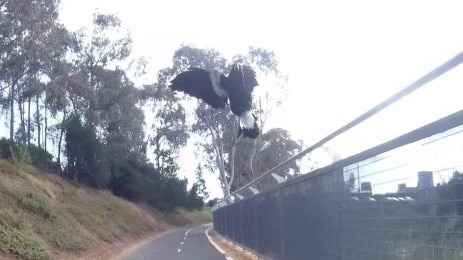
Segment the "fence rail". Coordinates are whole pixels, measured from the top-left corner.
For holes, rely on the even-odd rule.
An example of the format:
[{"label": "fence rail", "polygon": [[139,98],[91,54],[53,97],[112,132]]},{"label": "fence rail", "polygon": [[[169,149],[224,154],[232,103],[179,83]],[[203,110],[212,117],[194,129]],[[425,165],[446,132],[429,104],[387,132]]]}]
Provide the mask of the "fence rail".
[{"label": "fence rail", "polygon": [[[463,110],[455,113],[382,144],[304,175],[286,181],[252,196],[231,201],[225,200],[213,209],[214,230],[267,259],[296,259],[335,260],[356,259],[360,260],[385,259],[437,259],[446,260],[463,259]],[[446,66],[442,66],[413,84],[415,88],[461,63],[463,57],[460,53]]]}]

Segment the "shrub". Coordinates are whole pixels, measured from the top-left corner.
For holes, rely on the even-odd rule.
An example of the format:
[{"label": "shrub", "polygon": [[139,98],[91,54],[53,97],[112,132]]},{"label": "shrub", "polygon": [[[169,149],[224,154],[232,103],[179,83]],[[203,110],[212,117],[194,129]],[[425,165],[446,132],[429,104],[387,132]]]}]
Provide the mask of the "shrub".
[{"label": "shrub", "polygon": [[3,139],[0,139],[0,156],[5,159],[12,159],[16,161],[25,163],[30,164],[31,162],[31,157],[27,148],[23,146],[17,144],[13,141],[9,140],[5,138],[1,138]]}]

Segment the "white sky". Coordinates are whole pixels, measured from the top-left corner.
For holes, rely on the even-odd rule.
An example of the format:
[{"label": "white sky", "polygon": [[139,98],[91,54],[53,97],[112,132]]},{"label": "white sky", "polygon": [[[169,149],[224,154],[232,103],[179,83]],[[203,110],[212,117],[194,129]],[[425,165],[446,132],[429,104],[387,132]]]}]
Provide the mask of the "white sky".
[{"label": "white sky", "polygon": [[[183,44],[191,44],[197,47],[212,47],[229,58],[236,54],[245,52],[249,46],[263,47],[275,52],[283,71],[289,75],[288,87],[289,93],[282,114],[274,118],[272,125],[289,129],[295,138],[302,139],[308,144],[313,143],[463,50],[463,16],[461,12],[463,3],[459,1],[373,1],[369,0],[359,1],[262,1],[174,0],[170,1],[118,0],[61,0],[61,20],[71,30],[90,24],[93,12],[116,13],[121,18],[123,25],[130,30],[134,43],[134,55],[149,57],[149,72],[144,81],[148,83],[154,82],[157,70],[170,65],[173,52]],[[343,139],[329,144],[332,149],[345,156],[399,134],[462,108],[461,95],[456,94],[463,81],[461,67],[458,72],[451,73],[394,108],[354,131]],[[213,197],[221,195],[217,186],[209,176],[207,181]],[[196,164],[192,162],[184,162],[183,173],[190,177],[188,168],[194,169]],[[416,108],[417,102],[428,102],[425,107]]]}]

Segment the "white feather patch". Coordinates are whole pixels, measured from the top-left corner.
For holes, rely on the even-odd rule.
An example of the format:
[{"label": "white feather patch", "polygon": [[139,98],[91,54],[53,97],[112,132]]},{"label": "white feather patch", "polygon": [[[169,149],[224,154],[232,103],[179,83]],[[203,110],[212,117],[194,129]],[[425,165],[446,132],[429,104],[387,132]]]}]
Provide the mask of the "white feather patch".
[{"label": "white feather patch", "polygon": [[241,115],[240,118],[240,125],[244,128],[248,129],[252,129],[254,126],[254,118],[251,112],[252,111],[247,111]]},{"label": "white feather patch", "polygon": [[220,97],[226,97],[227,95],[226,91],[221,87],[221,76],[220,72],[216,70],[211,70],[213,71],[210,71],[209,75],[213,88],[214,92]]}]

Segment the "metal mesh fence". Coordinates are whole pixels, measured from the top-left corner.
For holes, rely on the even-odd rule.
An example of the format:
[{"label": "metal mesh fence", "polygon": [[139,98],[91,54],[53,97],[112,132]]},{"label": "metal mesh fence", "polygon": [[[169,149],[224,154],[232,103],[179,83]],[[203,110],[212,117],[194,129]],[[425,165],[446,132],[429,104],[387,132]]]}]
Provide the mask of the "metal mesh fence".
[{"label": "metal mesh fence", "polygon": [[219,233],[269,259],[326,259],[341,260],[411,259],[448,260],[463,259],[463,110],[452,115],[378,146],[334,164],[280,184],[266,191],[213,210],[214,227]]}]

